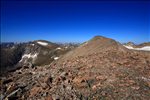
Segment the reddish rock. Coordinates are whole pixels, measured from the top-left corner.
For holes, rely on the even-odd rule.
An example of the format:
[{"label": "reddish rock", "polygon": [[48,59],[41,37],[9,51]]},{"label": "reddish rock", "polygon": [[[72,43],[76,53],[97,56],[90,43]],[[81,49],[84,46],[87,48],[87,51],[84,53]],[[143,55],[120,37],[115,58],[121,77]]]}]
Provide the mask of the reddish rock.
[{"label": "reddish rock", "polygon": [[38,94],[41,90],[42,92],[42,88],[40,87],[35,87],[37,86],[33,87],[30,91],[30,95],[28,96],[33,97],[37,95],[35,94]]}]

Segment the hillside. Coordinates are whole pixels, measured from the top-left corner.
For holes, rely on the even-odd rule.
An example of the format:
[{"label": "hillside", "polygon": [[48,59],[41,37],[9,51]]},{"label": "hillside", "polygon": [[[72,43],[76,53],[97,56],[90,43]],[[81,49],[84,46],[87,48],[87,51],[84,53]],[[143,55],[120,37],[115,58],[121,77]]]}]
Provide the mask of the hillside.
[{"label": "hillside", "polygon": [[148,52],[132,50],[126,48],[118,42],[115,41],[115,40],[99,36],[97,36],[82,44],[78,47],[61,56],[58,60],[54,60],[51,64],[43,66],[36,66],[32,68],[31,67],[27,68],[22,68],[14,72],[12,72],[7,75],[2,77],[2,84],[1,88],[2,88],[1,94],[3,94],[3,98],[16,99],[22,99],[29,100],[27,99],[35,100],[39,99],[48,100],[73,100],[88,100],[86,99],[94,100],[92,99],[99,100],[113,100],[111,99],[118,100],[122,99],[125,100],[131,99],[138,100],[136,99],[143,100],[148,100],[150,97],[150,66],[150,53]]},{"label": "hillside", "polygon": [[66,58],[68,59],[73,58],[79,56],[86,56],[94,53],[98,53],[111,50],[112,51],[116,51],[116,50],[124,52],[129,50],[127,49],[120,44],[120,43],[115,41],[115,40],[108,38],[100,36],[96,36],[94,37],[90,40],[86,42],[85,42],[75,49],[66,54],[62,59],[66,59]]},{"label": "hillside", "polygon": [[15,65],[18,63],[22,56],[24,52],[24,50],[25,44],[14,44],[10,43],[12,44],[5,44],[7,45],[3,44],[1,45],[0,56],[1,65],[0,68],[1,72],[0,73],[2,73],[10,69],[14,69],[11,67]]},{"label": "hillside", "polygon": [[32,41],[30,42],[17,44],[11,43],[2,43],[1,46],[0,61],[1,59],[1,74],[6,72],[8,71],[12,71],[19,68],[26,67],[31,66],[29,67],[38,66],[47,65],[51,63],[53,61],[59,59],[59,57],[63,55],[67,52],[74,48],[76,46],[71,45],[65,46],[54,43],[44,40],[35,40],[37,41]]}]

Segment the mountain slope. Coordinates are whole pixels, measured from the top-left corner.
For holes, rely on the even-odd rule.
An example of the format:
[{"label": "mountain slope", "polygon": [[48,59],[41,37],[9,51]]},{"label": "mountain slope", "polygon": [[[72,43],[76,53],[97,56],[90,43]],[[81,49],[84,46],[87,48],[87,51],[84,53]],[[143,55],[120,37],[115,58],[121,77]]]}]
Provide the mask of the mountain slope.
[{"label": "mountain slope", "polygon": [[59,48],[59,45],[46,41],[42,40],[39,40],[31,42],[26,45],[24,54],[22,56],[21,61],[20,59],[19,63],[27,64],[25,63],[32,63],[33,65],[37,65],[48,64],[53,61],[53,58],[50,58],[54,55],[54,51],[58,46]]},{"label": "mountain slope", "polygon": [[107,51],[120,51],[125,52],[129,50],[127,49],[118,42],[115,41],[115,40],[108,38],[100,36],[95,36],[95,37],[88,41],[82,44],[78,47],[71,51],[65,55],[64,56],[62,59],[65,60],[66,58],[68,59],[80,56],[85,56],[95,53]]},{"label": "mountain slope", "polygon": [[25,44],[16,44],[18,45],[13,44],[13,45],[9,47],[7,46],[8,47],[4,46],[1,46],[0,58],[1,64],[0,68],[1,72],[2,73],[6,71],[7,70],[12,69],[12,66],[16,65],[18,63],[22,56],[24,52],[24,50]]},{"label": "mountain slope", "polygon": [[[11,73],[4,77],[2,81],[2,93],[5,98],[10,98],[15,97],[21,99],[29,100],[30,99],[35,100],[39,99],[54,100],[66,100],[70,99],[77,100],[89,100],[87,99],[94,100],[92,99],[99,100],[113,100],[111,99],[118,100],[126,100],[131,99],[148,100],[150,97],[150,67],[150,52],[142,52],[131,50],[129,50],[114,40],[108,38],[96,36],[92,39],[69,52],[64,55],[57,60],[53,61],[50,65],[34,67],[35,68],[21,68],[21,69]],[[9,97],[9,93],[13,92],[18,89],[22,90],[16,93],[20,95],[14,95]],[[16,88],[13,91],[12,88]]]},{"label": "mountain slope", "polygon": [[1,51],[0,55],[1,65],[1,73],[3,73],[9,71],[15,70],[15,69],[27,66],[40,66],[49,64],[53,61],[59,59],[59,57],[66,53],[67,52],[73,48],[69,46],[62,46],[58,44],[43,40],[37,40],[35,41],[24,43],[17,44],[11,43],[7,43],[1,44]]},{"label": "mountain slope", "polygon": [[[74,87],[81,97],[82,99],[86,99],[87,96],[89,100],[90,99],[113,99],[111,98],[118,99],[129,99],[133,98],[138,99],[146,99],[150,98],[150,84],[149,79],[150,73],[150,53],[146,52],[141,52],[129,50],[124,47],[119,43],[114,40],[102,37],[97,36],[85,43],[80,46],[72,51],[71,51],[62,57],[56,64],[57,68],[63,69],[64,72],[68,72],[72,74],[69,76],[73,78],[68,80],[72,80],[72,86]],[[55,77],[60,76],[60,74],[56,74]],[[142,92],[142,97],[141,94],[141,90]],[[62,95],[61,92],[60,95]]]}]

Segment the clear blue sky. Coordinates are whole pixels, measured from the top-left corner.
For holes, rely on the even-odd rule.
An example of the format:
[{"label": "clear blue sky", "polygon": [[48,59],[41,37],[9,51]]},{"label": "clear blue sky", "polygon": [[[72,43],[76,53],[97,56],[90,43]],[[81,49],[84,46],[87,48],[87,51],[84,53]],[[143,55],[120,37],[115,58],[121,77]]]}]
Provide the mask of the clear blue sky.
[{"label": "clear blue sky", "polygon": [[88,40],[96,35],[101,35],[107,37],[112,38],[122,43],[125,42],[132,41],[138,43],[146,42],[150,41],[150,25],[149,27],[150,19],[150,2],[142,0],[137,2],[128,0],[129,1],[118,1],[120,0],[114,1],[97,1],[99,0],[91,1],[81,0],[73,1],[68,0],[64,1],[59,0],[55,1],[37,0],[39,1],[31,0],[23,0],[25,1],[17,0],[2,0],[1,3],[1,42],[11,42],[9,41],[17,42],[22,42],[41,39],[50,41],[55,42],[83,42]]}]

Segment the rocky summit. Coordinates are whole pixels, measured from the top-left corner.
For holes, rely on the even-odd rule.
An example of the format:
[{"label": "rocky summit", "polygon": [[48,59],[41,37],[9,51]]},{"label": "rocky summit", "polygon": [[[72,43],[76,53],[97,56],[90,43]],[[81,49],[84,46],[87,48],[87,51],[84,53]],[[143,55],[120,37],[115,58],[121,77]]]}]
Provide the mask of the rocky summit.
[{"label": "rocky summit", "polygon": [[[71,50],[66,53],[62,54],[59,59],[51,61],[50,64],[31,67],[23,67],[7,74],[1,76],[1,81],[0,79],[1,84],[0,89],[1,87],[1,98],[2,100],[6,99],[10,100],[14,99],[33,100],[94,100],[149,100],[150,96],[150,52],[148,51],[137,50],[129,49],[112,39],[100,36],[96,36],[90,40]],[[46,43],[38,42],[40,45],[44,46],[48,45]],[[55,49],[59,49],[57,46]]]}]

